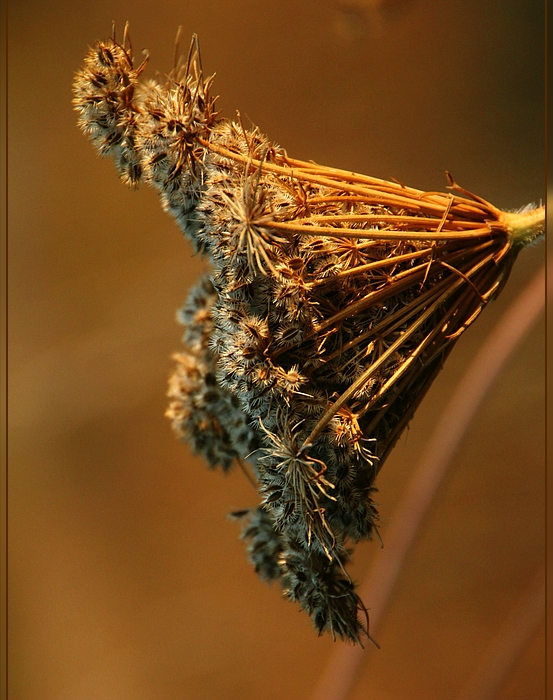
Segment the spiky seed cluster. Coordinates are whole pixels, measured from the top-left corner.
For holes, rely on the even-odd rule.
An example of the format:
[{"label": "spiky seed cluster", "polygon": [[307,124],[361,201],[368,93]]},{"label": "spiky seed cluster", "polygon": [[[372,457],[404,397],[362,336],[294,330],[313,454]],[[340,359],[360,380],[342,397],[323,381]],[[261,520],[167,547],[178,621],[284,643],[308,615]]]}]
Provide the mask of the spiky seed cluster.
[{"label": "spiky seed cluster", "polygon": [[242,532],[242,538],[248,542],[247,552],[256,572],[262,580],[271,581],[280,579],[282,575],[280,561],[283,550],[283,542],[275,528],[273,520],[269,513],[260,505],[256,510],[243,512],[242,517],[247,516],[248,521]]},{"label": "spiky seed cluster", "polygon": [[213,468],[221,466],[224,471],[228,470],[236,459],[244,459],[260,445],[255,431],[249,424],[236,397],[218,383],[217,378],[216,356],[209,347],[209,340],[213,330],[212,309],[216,294],[208,277],[203,277],[198,285],[191,290],[188,301],[180,312],[180,319],[187,326],[183,339],[185,346],[184,350],[174,355],[176,367],[170,381],[168,395],[171,401],[166,414],[172,421],[176,433],[192,445],[193,449],[204,456],[209,466]]},{"label": "spiky seed cluster", "polygon": [[402,185],[292,159],[253,127],[217,118],[209,91],[211,80],[203,78],[196,39],[185,64],[174,68],[165,82],[137,82],[145,64],[134,70],[130,46],[110,40],[98,43],[89,54],[75,84],[75,103],[81,125],[101,153],[113,156],[124,181],[132,185],[142,179],[158,189],[164,207],[174,215],[182,230],[212,263],[212,274],[193,289],[180,315],[186,327],[185,350],[175,356],[177,364],[170,386],[171,403],[168,413],[177,432],[206,457],[209,465],[228,469],[233,460],[248,460],[258,482],[262,505],[249,516],[243,533],[251,560],[262,579],[280,581],[284,594],[310,613],[318,630],[359,643],[364,627],[358,616],[364,609],[345,570],[347,542],[372,537],[378,516],[372,499],[376,475],[456,340],[500,289],[520,248],[543,232],[543,212],[537,209],[510,215],[451,183],[464,196],[419,191]]},{"label": "spiky seed cluster", "polygon": [[103,156],[109,155],[114,158],[122,180],[128,185],[137,186],[143,175],[142,158],[137,144],[140,94],[139,77],[146,65],[145,60],[136,70],[128,50],[115,42],[99,42],[85,59],[84,68],[77,73],[74,85],[74,103],[79,115],[78,123]]}]

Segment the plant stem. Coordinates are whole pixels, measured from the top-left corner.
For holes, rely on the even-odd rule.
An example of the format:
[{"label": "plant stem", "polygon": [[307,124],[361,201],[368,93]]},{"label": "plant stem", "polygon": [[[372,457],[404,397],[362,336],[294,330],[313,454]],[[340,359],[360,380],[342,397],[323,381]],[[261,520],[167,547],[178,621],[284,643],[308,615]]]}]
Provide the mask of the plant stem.
[{"label": "plant stem", "polygon": [[517,212],[500,212],[500,220],[509,233],[515,245],[526,246],[535,240],[544,233],[545,227],[545,205],[534,209],[527,209]]}]

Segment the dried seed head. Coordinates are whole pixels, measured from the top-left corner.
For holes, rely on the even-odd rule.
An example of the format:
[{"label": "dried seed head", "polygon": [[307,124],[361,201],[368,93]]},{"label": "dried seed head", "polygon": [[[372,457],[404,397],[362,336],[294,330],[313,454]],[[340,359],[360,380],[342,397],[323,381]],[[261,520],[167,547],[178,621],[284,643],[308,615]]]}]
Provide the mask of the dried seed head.
[{"label": "dried seed head", "polygon": [[458,338],[502,288],[520,249],[544,233],[544,207],[505,213],[459,187],[450,176],[449,193],[424,192],[392,182],[293,159],[253,127],[217,118],[210,93],[211,79],[204,80],[196,38],[187,60],[172,70],[166,83],[138,81],[145,64],[134,70],[128,42],[102,41],[89,53],[75,83],[75,103],[81,126],[102,154],[112,155],[124,180],[133,185],[144,179],[160,192],[162,203],[213,266],[212,276],[193,289],[180,315],[187,328],[170,387],[171,404],[168,413],[177,432],[205,455],[209,465],[228,469],[233,461],[248,459],[257,477],[262,505],[251,517],[243,535],[256,570],[266,580],[279,579],[285,592],[313,617],[316,628],[359,643],[363,628],[356,615],[364,610],[344,569],[347,541],[372,537],[378,517],[373,499],[375,477]]},{"label": "dried seed head", "polygon": [[275,529],[273,521],[269,513],[263,507],[259,507],[250,514],[249,521],[242,533],[242,538],[248,542],[247,552],[256,572],[262,580],[271,581],[281,579],[282,573],[279,563],[282,554],[283,544],[278,533]]},{"label": "dried seed head", "polygon": [[208,278],[203,278],[191,292],[187,301],[180,314],[181,319],[192,319],[196,322],[187,327],[185,338],[190,346],[174,356],[176,367],[169,383],[168,396],[172,399],[166,414],[170,418],[178,435],[191,444],[195,451],[203,454],[210,467],[221,466],[226,472],[236,459],[243,459],[258,447],[259,441],[255,431],[250,427],[237,399],[220,385],[216,377],[217,370],[215,357],[208,346],[208,339],[213,326],[211,308],[215,300],[212,286]]},{"label": "dried seed head", "polygon": [[[362,602],[354,590],[354,583],[344,575],[343,570],[336,562],[331,562],[325,557],[314,551],[308,552],[302,547],[290,541],[284,551],[279,561],[283,574],[282,584],[284,593],[287,598],[298,603],[313,619],[315,627],[319,634],[329,632],[335,640],[336,637],[360,644],[363,636],[368,636],[368,615]],[[365,628],[359,618],[360,614],[365,616]]]},{"label": "dried seed head", "polygon": [[140,182],[142,175],[141,155],[136,143],[139,127],[139,77],[145,67],[145,61],[135,70],[129,47],[125,47],[110,39],[96,43],[85,59],[85,65],[76,75],[74,86],[74,96],[73,103],[79,115],[79,124],[103,157],[109,155],[114,158],[121,178],[127,185],[136,186]]}]

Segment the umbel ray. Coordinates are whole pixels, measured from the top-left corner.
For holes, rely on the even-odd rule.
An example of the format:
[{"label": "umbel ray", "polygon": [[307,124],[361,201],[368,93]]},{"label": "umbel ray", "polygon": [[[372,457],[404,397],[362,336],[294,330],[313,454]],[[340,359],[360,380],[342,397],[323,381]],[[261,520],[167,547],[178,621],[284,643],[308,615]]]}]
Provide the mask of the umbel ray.
[{"label": "umbel ray", "polygon": [[169,388],[169,416],[177,433],[204,456],[209,466],[228,470],[235,462],[252,473],[262,501],[257,509],[239,512],[249,556],[261,579],[279,581],[285,596],[295,601],[312,617],[317,630],[358,643],[369,633],[365,609],[345,568],[350,544],[374,536],[378,517],[372,498],[376,476],[458,338],[501,290],[520,250],[544,233],[544,207],[529,206],[508,213],[458,186],[449,175],[449,192],[425,192],[401,184],[294,159],[255,128],[220,117],[210,92],[213,77],[204,77],[196,36],[185,59],[179,59],[165,79],[143,79],[147,58],[136,68],[126,27],[122,44],[114,37],[94,44],[74,82],[74,104],[80,125],[102,156],[111,156],[124,183],[133,187],[145,182],[159,191],[162,203],[194,246],[211,264],[211,271],[191,290],[179,316],[186,329]]}]

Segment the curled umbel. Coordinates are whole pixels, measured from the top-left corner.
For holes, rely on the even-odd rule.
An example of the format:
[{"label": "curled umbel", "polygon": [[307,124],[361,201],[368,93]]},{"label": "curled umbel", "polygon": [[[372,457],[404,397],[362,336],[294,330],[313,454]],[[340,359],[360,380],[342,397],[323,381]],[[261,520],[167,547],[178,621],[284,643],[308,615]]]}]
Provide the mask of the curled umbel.
[{"label": "curled umbel", "polygon": [[226,470],[237,463],[253,472],[261,501],[259,508],[239,512],[250,558],[261,579],[279,581],[285,594],[311,615],[318,631],[359,643],[369,630],[365,610],[345,569],[350,544],[376,534],[377,511],[373,502],[375,477],[457,339],[501,289],[519,250],[543,232],[543,207],[506,213],[457,186],[449,175],[449,193],[425,192],[404,185],[293,159],[254,127],[219,117],[210,93],[212,79],[203,76],[197,40],[194,36],[189,53],[163,79],[143,80],[146,60],[135,68],[127,32],[121,44],[113,38],[97,43],[88,54],[74,84],[74,103],[81,127],[102,155],[112,156],[123,182],[134,187],[145,181],[159,191],[163,207],[172,214],[183,232],[211,263],[212,271],[193,288],[179,316],[186,329],[170,385],[168,414],[176,431],[213,466]]}]

